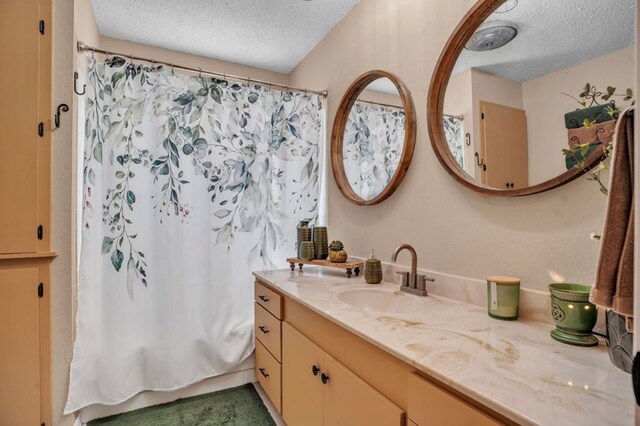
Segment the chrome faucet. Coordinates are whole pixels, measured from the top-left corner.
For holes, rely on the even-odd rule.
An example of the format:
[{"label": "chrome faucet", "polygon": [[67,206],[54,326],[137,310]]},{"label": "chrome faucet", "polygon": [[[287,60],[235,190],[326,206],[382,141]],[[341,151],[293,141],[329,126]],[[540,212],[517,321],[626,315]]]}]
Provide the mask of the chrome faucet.
[{"label": "chrome faucet", "polygon": [[401,290],[413,294],[420,296],[427,296],[426,281],[434,282],[435,280],[426,276],[417,274],[417,254],[414,248],[410,244],[404,243],[397,246],[394,250],[391,258],[392,262],[396,262],[399,253],[403,250],[408,250],[412,257],[411,268],[411,272],[396,272],[402,277]]}]

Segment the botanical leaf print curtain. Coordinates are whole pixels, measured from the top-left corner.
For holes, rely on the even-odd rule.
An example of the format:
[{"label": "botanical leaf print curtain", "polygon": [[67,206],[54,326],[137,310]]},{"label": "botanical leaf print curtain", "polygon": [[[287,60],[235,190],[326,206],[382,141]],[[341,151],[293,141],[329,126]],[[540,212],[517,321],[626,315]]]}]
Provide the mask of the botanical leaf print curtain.
[{"label": "botanical leaf print curtain", "polygon": [[300,219],[317,217],[320,191],[319,164],[323,126],[321,98],[298,93],[276,92],[257,86],[176,74],[167,69],[143,67],[116,57],[101,64],[89,59],[85,129],[83,230],[78,290],[77,334],[72,364],[69,396],[65,411],[69,413],[91,404],[116,404],[143,390],[171,390],[230,371],[253,352],[253,270],[283,266],[283,260],[294,251],[295,227]]},{"label": "botanical leaf print curtain", "polygon": [[464,136],[463,123],[458,117],[444,116],[443,120],[444,124],[445,134],[450,151],[461,167],[464,168]]},{"label": "botanical leaf print curtain", "polygon": [[402,155],[405,133],[405,114],[403,109],[365,102],[356,101],[353,106],[348,117],[343,140],[343,155],[345,172],[353,190],[361,197],[366,200],[374,198],[382,192],[396,172]]}]

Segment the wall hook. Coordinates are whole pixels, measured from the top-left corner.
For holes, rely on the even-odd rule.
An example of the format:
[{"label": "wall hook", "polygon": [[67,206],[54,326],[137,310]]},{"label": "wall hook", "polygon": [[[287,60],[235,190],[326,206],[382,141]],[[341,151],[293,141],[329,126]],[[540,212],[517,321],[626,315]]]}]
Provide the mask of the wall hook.
[{"label": "wall hook", "polygon": [[79,96],[81,96],[85,94],[86,92],[86,84],[84,85],[83,86],[81,94],[80,92],[79,92],[77,87],[77,83],[79,76],[78,72],[74,72],[74,92]]},{"label": "wall hook", "polygon": [[475,153],[476,162],[477,166],[481,168],[486,171],[486,164],[485,164],[484,160],[480,160],[480,156],[478,152]]},{"label": "wall hook", "polygon": [[471,137],[470,133],[466,133],[465,136],[465,144],[468,146],[472,145],[471,144]]},{"label": "wall hook", "polygon": [[60,118],[61,112],[68,112],[70,107],[66,104],[62,103],[63,104],[58,105],[56,113],[54,119],[55,127],[56,129],[60,127]]}]

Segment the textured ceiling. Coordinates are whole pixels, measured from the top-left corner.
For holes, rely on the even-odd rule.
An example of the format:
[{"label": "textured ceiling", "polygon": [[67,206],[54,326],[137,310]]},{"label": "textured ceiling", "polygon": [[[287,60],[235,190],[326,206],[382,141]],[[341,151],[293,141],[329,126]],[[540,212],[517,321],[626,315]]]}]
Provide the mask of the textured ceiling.
[{"label": "textured ceiling", "polygon": [[635,0],[519,0],[518,5],[507,13],[495,13],[486,21],[509,21],[515,24],[519,34],[514,40],[505,46],[495,50],[486,52],[475,52],[464,50],[456,64],[454,74],[470,68],[475,68],[516,81],[526,81],[606,54],[632,45],[634,41],[635,15]]},{"label": "textured ceiling", "polygon": [[92,0],[93,9],[102,35],[228,61],[285,73],[289,73],[353,7],[360,0],[179,0]]}]

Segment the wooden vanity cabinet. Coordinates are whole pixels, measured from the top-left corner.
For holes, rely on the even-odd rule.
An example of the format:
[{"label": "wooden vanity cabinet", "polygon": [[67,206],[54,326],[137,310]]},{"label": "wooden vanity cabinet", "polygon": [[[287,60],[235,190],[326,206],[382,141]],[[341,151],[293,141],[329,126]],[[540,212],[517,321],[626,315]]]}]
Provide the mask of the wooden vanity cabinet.
[{"label": "wooden vanity cabinet", "polygon": [[282,411],[281,404],[281,383],[282,359],[281,354],[282,296],[258,282],[255,282],[255,329],[254,333],[256,337],[256,375],[259,382],[279,413]]},{"label": "wooden vanity cabinet", "polygon": [[[266,284],[256,281],[256,375],[271,400],[281,413],[288,426],[359,426],[404,426],[467,426],[491,426],[514,423],[502,421],[482,407],[417,374],[415,368],[292,299],[281,295]],[[260,328],[270,331],[265,334]]]},{"label": "wooden vanity cabinet", "polygon": [[312,426],[322,426],[324,406],[323,384],[321,380],[321,373],[323,365],[323,351],[316,345],[291,326],[286,321],[283,325],[283,360],[282,383],[283,387],[282,404],[283,417],[289,426],[301,425]]},{"label": "wooden vanity cabinet", "polygon": [[435,425],[442,426],[496,426],[504,424],[433,383],[417,374],[409,374],[408,383],[409,390],[408,399],[408,417],[417,426]]},{"label": "wooden vanity cabinet", "polygon": [[304,425],[358,426],[373,425],[404,425],[404,411],[386,398],[286,322],[283,325],[283,353],[282,386],[283,417],[289,426]]}]

